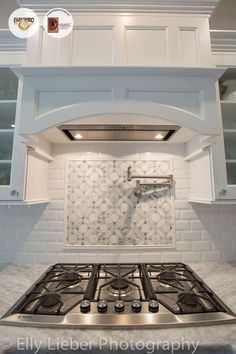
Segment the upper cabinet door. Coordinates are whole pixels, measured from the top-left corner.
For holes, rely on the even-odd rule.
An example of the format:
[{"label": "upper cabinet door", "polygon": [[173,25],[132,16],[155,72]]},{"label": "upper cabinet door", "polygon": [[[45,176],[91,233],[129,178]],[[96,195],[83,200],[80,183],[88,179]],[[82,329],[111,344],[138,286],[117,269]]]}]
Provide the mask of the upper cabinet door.
[{"label": "upper cabinet door", "polygon": [[21,175],[24,170],[24,160],[25,148],[17,134],[17,128],[16,113],[19,108],[17,105],[18,81],[16,76],[9,68],[1,67],[0,70],[0,200],[21,200],[23,197],[23,183]]},{"label": "upper cabinet door", "polygon": [[224,199],[236,200],[236,69],[232,68],[226,71],[220,81],[221,101],[222,125],[222,133],[217,142],[217,143],[212,146],[213,172],[214,179],[215,195],[216,199],[226,200]]},{"label": "upper cabinet door", "polygon": [[[224,144],[225,158],[226,174],[227,182],[227,186],[226,191],[227,189],[226,197],[232,199],[236,199],[236,86],[235,88],[235,95],[233,99],[233,95],[226,100],[221,102],[222,111],[223,129]],[[236,85],[236,79],[234,84]]]}]

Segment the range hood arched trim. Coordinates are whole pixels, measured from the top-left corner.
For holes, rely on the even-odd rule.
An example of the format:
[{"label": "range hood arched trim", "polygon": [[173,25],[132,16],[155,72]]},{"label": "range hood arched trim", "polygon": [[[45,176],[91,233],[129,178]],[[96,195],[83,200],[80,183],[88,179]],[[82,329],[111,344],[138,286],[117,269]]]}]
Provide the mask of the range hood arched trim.
[{"label": "range hood arched trim", "polygon": [[175,107],[157,103],[141,101],[121,100],[117,101],[95,101],[85,102],[63,107],[53,110],[41,115],[37,116],[32,127],[22,125],[21,127],[20,134],[27,135],[27,128],[30,129],[30,135],[34,129],[33,133],[38,134],[52,127],[77,119],[93,116],[97,116],[105,114],[114,114],[118,113],[139,115],[161,119],[170,121],[194,130],[201,134],[205,134],[207,123],[208,122],[203,120],[201,116],[196,115],[189,112]]}]

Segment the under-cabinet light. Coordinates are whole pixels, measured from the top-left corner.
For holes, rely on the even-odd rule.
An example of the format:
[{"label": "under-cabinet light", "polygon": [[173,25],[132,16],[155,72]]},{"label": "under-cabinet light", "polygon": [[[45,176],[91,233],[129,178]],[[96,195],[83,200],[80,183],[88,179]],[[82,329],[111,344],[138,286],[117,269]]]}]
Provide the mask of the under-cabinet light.
[{"label": "under-cabinet light", "polygon": [[74,138],[79,140],[84,138],[83,137],[80,133],[78,133],[74,135]]},{"label": "under-cabinet light", "polygon": [[[156,134],[155,139],[159,140],[163,140],[164,136],[163,134],[159,133],[157,133],[157,136]],[[166,135],[166,134],[165,133],[165,135]]]}]

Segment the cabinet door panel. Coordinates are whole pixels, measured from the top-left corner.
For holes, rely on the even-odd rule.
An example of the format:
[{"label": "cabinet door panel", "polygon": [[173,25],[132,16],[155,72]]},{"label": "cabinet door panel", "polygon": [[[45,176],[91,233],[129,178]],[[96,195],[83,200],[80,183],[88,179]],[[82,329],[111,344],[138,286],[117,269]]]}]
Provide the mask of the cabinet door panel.
[{"label": "cabinet door panel", "polygon": [[227,177],[227,181],[228,185],[235,185],[235,189],[236,187],[236,163],[234,162],[230,163],[232,162],[228,162],[226,163]]},{"label": "cabinet door panel", "polygon": [[21,143],[22,138],[17,135],[17,105],[16,101],[18,89],[18,80],[15,74],[8,68],[4,67],[0,67],[0,200],[20,200],[23,198],[24,176],[24,162],[25,146]]},{"label": "cabinet door panel", "polygon": [[[3,163],[0,162],[0,186],[8,186],[10,184],[11,168],[11,162],[9,163],[5,162]],[[1,189],[0,192],[1,194]]]},{"label": "cabinet door panel", "polygon": [[8,160],[8,161],[12,159],[13,140],[14,136],[14,132],[5,132],[0,130],[0,162],[3,160]]}]

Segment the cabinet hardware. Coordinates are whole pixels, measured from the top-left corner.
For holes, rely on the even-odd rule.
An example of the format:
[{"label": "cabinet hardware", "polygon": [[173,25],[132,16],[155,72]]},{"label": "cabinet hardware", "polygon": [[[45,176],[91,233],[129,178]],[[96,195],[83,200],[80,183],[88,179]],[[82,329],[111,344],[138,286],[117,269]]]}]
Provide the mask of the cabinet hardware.
[{"label": "cabinet hardware", "polygon": [[219,191],[219,196],[222,197],[223,197],[227,194],[227,190],[225,189],[221,189],[223,190]]},{"label": "cabinet hardware", "polygon": [[19,194],[20,193],[16,190],[11,190],[11,196],[18,196]]}]

